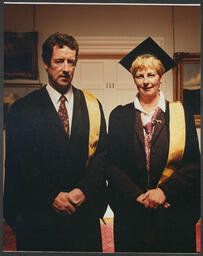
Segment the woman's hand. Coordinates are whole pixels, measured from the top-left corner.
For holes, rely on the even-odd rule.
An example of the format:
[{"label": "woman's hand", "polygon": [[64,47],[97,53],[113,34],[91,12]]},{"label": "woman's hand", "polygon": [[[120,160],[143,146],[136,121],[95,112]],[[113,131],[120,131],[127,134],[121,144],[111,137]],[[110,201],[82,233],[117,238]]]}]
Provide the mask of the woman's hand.
[{"label": "woman's hand", "polygon": [[158,188],[149,190],[145,193],[146,197],[145,204],[145,208],[151,208],[155,209],[159,207],[163,207],[167,208],[171,205],[170,204],[166,202],[166,197],[162,189],[161,188]]},{"label": "woman's hand", "polygon": [[145,207],[146,208],[150,208],[154,209],[162,207],[167,208],[171,205],[170,204],[166,202],[166,197],[164,193],[160,188],[155,188],[157,189],[152,189],[147,191],[146,193],[142,194],[141,195],[137,197],[136,201],[139,203],[143,204]]},{"label": "woman's hand", "polygon": [[148,196],[146,193],[142,193],[144,194],[139,195],[136,199],[137,202],[141,204],[145,205],[146,201],[146,200]]}]

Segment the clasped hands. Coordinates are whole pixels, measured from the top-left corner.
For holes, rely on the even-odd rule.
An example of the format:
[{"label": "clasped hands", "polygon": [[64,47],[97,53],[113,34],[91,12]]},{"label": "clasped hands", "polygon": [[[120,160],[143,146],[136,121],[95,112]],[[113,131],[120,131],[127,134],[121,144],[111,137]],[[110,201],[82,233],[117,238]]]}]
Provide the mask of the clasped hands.
[{"label": "clasped hands", "polygon": [[166,202],[166,197],[162,189],[161,188],[158,188],[149,190],[145,193],[144,193],[137,197],[136,201],[139,203],[143,204],[145,207],[146,208],[150,208],[154,209],[162,207],[166,208],[170,207],[170,204]]},{"label": "clasped hands", "polygon": [[83,192],[78,188],[75,188],[69,192],[60,192],[54,200],[52,204],[52,205],[57,213],[64,212],[70,215],[72,215],[76,210],[76,208],[80,206],[85,200],[85,196]]}]

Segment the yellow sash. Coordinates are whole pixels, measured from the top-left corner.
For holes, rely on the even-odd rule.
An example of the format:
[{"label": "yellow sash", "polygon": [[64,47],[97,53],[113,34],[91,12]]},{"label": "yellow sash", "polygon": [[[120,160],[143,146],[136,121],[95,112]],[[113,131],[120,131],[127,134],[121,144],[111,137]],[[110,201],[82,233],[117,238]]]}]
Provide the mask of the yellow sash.
[{"label": "yellow sash", "polygon": [[85,98],[88,111],[89,119],[89,143],[88,150],[89,148],[88,154],[87,167],[89,163],[89,162],[91,158],[95,152],[98,144],[100,131],[101,117],[101,115],[98,101],[97,100],[91,93],[84,91],[83,92]]},{"label": "yellow sash", "polygon": [[171,176],[176,169],[178,165],[182,159],[185,147],[186,134],[184,110],[182,104],[179,102],[170,102],[169,105],[169,111],[170,115],[169,124],[170,137],[169,146],[169,152],[168,157],[167,164],[158,183],[158,185],[166,179]]}]

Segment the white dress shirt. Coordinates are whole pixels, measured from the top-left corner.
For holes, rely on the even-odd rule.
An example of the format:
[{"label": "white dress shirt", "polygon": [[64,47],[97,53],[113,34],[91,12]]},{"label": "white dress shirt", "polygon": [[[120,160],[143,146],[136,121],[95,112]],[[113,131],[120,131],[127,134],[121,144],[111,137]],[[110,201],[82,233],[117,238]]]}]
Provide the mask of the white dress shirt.
[{"label": "white dress shirt", "polygon": [[[74,98],[72,88],[72,86],[71,85],[69,89],[64,95],[67,100],[65,103],[67,109],[69,120],[69,133],[71,134],[72,119],[73,113],[73,108]],[[60,104],[60,102],[61,94],[51,86],[48,83],[46,87],[46,88],[53,104],[58,114],[58,112]]]},{"label": "white dress shirt", "polygon": [[[134,101],[134,103],[135,109],[139,110],[141,112],[141,116],[142,124],[144,125],[148,123],[149,122],[151,122],[151,119],[154,113],[156,108],[159,107],[165,114],[166,108],[166,104],[164,95],[160,90],[160,96],[159,101],[157,105],[153,111],[149,113],[146,112],[141,105],[138,97],[138,93]],[[145,135],[145,131],[144,129],[144,133]]]}]

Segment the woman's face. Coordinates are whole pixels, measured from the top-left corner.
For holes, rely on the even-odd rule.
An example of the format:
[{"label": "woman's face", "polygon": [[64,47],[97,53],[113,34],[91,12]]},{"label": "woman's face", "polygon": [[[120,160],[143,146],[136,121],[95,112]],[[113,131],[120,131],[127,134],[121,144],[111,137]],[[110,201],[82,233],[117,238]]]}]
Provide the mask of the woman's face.
[{"label": "woman's face", "polygon": [[159,95],[159,88],[163,78],[163,75],[161,76],[158,74],[156,70],[148,67],[149,68],[142,69],[138,69],[134,78],[134,81],[137,86],[139,93],[140,97],[155,98]]}]

